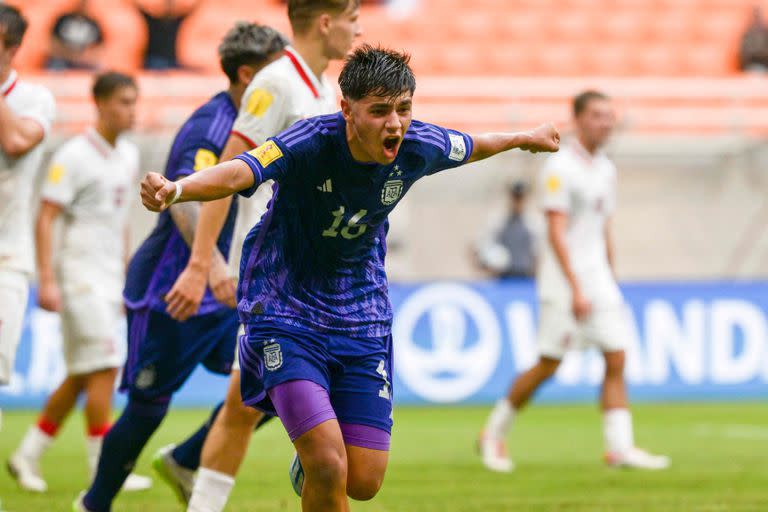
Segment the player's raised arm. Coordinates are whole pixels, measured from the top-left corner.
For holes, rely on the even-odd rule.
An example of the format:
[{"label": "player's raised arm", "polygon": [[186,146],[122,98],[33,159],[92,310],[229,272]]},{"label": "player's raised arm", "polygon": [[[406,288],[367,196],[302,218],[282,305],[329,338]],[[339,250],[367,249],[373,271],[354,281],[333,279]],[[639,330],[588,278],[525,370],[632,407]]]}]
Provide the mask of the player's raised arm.
[{"label": "player's raised arm", "polygon": [[238,160],[232,160],[214,166],[174,182],[167,179],[161,174],[152,172],[147,174],[141,181],[141,196],[143,205],[151,211],[159,212],[164,210],[174,203],[192,201],[210,201],[226,197],[245,189],[252,187],[254,183],[254,176],[249,167],[245,162]]},{"label": "player's raised arm", "polygon": [[549,122],[529,131],[513,133],[488,133],[472,136],[473,142],[473,151],[467,162],[478,161],[512,149],[518,149],[534,153],[543,152],[556,152],[559,148],[560,136],[558,130]]}]

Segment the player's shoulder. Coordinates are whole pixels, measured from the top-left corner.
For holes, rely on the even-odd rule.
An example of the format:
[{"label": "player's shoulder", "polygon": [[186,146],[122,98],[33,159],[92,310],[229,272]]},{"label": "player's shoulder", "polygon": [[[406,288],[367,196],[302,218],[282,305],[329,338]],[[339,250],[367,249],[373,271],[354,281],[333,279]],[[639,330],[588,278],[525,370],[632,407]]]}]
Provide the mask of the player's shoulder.
[{"label": "player's shoulder", "polygon": [[51,91],[46,87],[44,85],[19,79],[14,87],[16,93],[20,95],[24,99],[28,101],[41,102],[52,106],[55,105],[55,98]]},{"label": "player's shoulder", "polygon": [[246,89],[244,96],[245,98],[253,91],[257,89],[265,89],[275,93],[279,93],[283,91],[290,91],[296,73],[290,60],[287,56],[282,56],[261,69],[254,77]]},{"label": "player's shoulder", "polygon": [[86,152],[90,150],[90,143],[85,133],[80,133],[64,141],[53,153],[53,159],[60,163],[65,163],[66,160],[72,160],[81,159]]},{"label": "player's shoulder", "polygon": [[335,139],[338,135],[340,128],[340,113],[338,113],[316,116],[304,119],[297,122],[282,132],[276,137],[288,151],[292,151],[305,150],[309,148],[317,148],[321,146],[330,139]]},{"label": "player's shoulder", "polygon": [[185,139],[194,143],[204,140],[208,140],[218,146],[223,146],[229,134],[232,125],[237,114],[237,110],[231,98],[227,92],[220,92],[196,109],[184,124],[179,133],[184,135]]},{"label": "player's shoulder", "polygon": [[445,128],[429,123],[413,119],[403,138],[403,149],[407,150],[413,150],[421,152],[430,150],[439,151],[444,154],[448,152],[448,148],[450,144],[455,143],[451,138],[451,133]]},{"label": "player's shoulder", "polygon": [[194,122],[203,122],[211,120],[223,114],[229,113],[232,115],[236,114],[235,106],[227,92],[222,91],[213,96],[202,105],[195,110],[188,120]]}]

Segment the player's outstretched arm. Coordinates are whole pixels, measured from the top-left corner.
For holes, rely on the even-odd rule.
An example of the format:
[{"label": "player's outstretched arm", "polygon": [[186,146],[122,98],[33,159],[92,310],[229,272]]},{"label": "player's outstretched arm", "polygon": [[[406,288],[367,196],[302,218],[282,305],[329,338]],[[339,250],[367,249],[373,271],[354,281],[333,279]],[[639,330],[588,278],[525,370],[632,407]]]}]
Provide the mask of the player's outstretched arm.
[{"label": "player's outstretched arm", "polygon": [[513,133],[489,133],[472,136],[473,142],[473,150],[468,162],[478,161],[508,150],[517,149],[534,153],[541,152],[556,152],[559,148],[560,136],[558,130],[550,123],[546,123],[530,131]]},{"label": "player's outstretched arm", "polygon": [[160,212],[177,202],[200,201],[211,201],[227,197],[252,186],[254,181],[254,177],[247,164],[239,160],[231,160],[203,170],[174,182],[169,180],[159,173],[148,173],[141,181],[141,196],[143,205],[151,211]]}]

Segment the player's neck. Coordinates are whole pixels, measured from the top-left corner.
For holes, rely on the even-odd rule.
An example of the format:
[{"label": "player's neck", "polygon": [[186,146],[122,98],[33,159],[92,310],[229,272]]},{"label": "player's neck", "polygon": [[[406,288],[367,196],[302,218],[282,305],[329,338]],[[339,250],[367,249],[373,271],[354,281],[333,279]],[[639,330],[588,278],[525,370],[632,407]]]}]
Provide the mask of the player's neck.
[{"label": "player's neck", "polygon": [[4,84],[8,79],[11,73],[12,69],[9,65],[7,67],[0,69],[0,84]]},{"label": "player's neck", "polygon": [[599,145],[589,143],[583,136],[579,135],[577,138],[578,142],[587,153],[591,156],[595,156],[599,149]]},{"label": "player's neck", "polygon": [[116,146],[116,141],[119,135],[119,133],[113,130],[108,127],[103,123],[97,122],[95,130],[104,140],[112,146]]},{"label": "player's neck", "polygon": [[319,81],[327,68],[330,60],[323,54],[322,42],[315,38],[303,36],[296,36],[292,44],[292,46],[301,57]]},{"label": "player's neck", "polygon": [[227,91],[233,103],[238,111],[239,111],[241,103],[241,99],[245,91],[246,87],[241,85],[232,84]]}]

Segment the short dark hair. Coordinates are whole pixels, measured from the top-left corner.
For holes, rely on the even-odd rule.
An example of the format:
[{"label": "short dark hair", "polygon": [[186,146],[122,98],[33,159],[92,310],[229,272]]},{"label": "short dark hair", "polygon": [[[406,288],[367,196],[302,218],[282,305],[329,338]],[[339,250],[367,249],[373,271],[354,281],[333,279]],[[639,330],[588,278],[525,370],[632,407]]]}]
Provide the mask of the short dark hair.
[{"label": "short dark hair", "polygon": [[289,43],[287,39],[278,31],[270,27],[249,22],[239,21],[227,32],[218,48],[219,59],[222,70],[227,76],[231,83],[236,83],[238,79],[238,67],[248,64],[257,66],[266,62],[270,55],[283,50]]},{"label": "short dark hair", "polygon": [[367,96],[395,97],[407,91],[414,93],[416,86],[415,76],[409,65],[411,55],[393,50],[364,44],[359,47],[347,58],[339,78],[339,83],[344,99],[359,100]]},{"label": "short dark hair", "polygon": [[138,87],[134,78],[128,75],[121,73],[112,71],[108,71],[97,75],[92,86],[92,95],[94,100],[99,100],[108,98],[118,90],[123,87],[131,87],[138,90]]},{"label": "short dark hair", "polygon": [[0,4],[0,26],[3,30],[3,43],[8,47],[20,46],[28,26],[28,22],[17,8],[8,5]]},{"label": "short dark hair", "polygon": [[351,6],[358,7],[361,0],[288,0],[288,15],[291,26],[294,32],[299,34],[304,33],[308,30],[313,20],[320,14],[325,12],[338,15]]},{"label": "short dark hair", "polygon": [[574,117],[578,117],[587,107],[590,102],[594,100],[608,100],[609,98],[607,95],[599,91],[593,90],[586,90],[575,96],[573,100],[573,111]]}]

